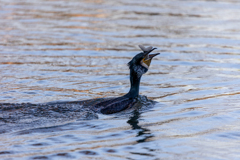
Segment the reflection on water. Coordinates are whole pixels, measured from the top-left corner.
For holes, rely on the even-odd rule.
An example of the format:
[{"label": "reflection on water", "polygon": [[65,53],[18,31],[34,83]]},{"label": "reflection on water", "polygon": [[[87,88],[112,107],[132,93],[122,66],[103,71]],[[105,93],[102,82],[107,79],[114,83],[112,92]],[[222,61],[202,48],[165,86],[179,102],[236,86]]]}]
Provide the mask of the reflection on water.
[{"label": "reflection on water", "polygon": [[[52,126],[44,126],[32,128],[13,127],[11,132],[0,134],[0,159],[64,159],[68,158],[77,159],[221,159],[239,159],[239,129],[240,78],[239,74],[240,62],[239,48],[240,2],[232,0],[212,1],[198,0],[143,1],[119,0],[115,1],[103,0],[79,1],[72,0],[50,1],[42,0],[34,1],[0,0],[1,4],[0,18],[0,103],[43,103],[53,101],[70,101],[104,97],[120,96],[129,91],[129,72],[126,64],[140,50],[136,47],[140,44],[156,46],[161,55],[155,58],[147,74],[142,77],[140,93],[155,101],[159,102],[152,107],[142,111],[123,114],[116,114],[108,116],[99,114],[97,119],[87,121],[53,122]],[[0,127],[5,124],[0,117]]]},{"label": "reflection on water", "polygon": [[138,137],[144,137],[141,139],[136,141],[139,143],[144,142],[147,140],[147,139],[152,137],[152,136],[149,132],[151,131],[146,128],[144,128],[138,125],[140,116],[140,114],[138,110],[136,110],[133,112],[133,116],[131,116],[127,122],[128,123],[130,124],[133,130],[139,130],[137,135],[135,136]]}]

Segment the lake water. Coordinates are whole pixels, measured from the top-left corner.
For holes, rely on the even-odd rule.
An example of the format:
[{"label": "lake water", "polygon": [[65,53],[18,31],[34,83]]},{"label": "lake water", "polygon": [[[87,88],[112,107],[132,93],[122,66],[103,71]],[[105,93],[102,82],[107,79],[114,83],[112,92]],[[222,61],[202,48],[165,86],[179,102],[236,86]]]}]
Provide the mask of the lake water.
[{"label": "lake water", "polygon": [[106,0],[53,0],[49,1],[45,0],[0,0],[0,103],[43,103],[53,101],[70,101],[106,97],[115,97],[125,94],[129,89],[129,72],[127,64],[134,55],[140,52],[139,44],[157,47],[161,55],[154,58],[147,74],[143,75],[139,92],[158,103],[144,112],[133,111],[132,113],[107,115],[98,114],[99,119],[87,120],[75,120],[50,126],[27,129],[23,128],[5,133],[0,134],[0,159],[103,159],[152,159],[240,159],[240,56],[240,1],[236,0],[207,1],[203,0],[172,0],[166,1],[146,0],[118,0],[114,1]]}]

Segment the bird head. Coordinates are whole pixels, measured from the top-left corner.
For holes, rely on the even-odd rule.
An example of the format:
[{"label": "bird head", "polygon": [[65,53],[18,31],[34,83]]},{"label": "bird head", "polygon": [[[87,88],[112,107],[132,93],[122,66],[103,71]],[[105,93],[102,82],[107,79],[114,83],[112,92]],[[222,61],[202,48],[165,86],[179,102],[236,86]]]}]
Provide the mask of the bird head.
[{"label": "bird head", "polygon": [[140,45],[139,46],[142,51],[142,52],[134,56],[132,59],[128,64],[129,68],[132,72],[134,72],[139,76],[140,76],[145,73],[147,72],[152,60],[152,58],[160,54],[160,53],[153,54],[149,54],[154,50],[158,48],[152,48],[154,47],[150,46],[146,48],[144,46]]}]

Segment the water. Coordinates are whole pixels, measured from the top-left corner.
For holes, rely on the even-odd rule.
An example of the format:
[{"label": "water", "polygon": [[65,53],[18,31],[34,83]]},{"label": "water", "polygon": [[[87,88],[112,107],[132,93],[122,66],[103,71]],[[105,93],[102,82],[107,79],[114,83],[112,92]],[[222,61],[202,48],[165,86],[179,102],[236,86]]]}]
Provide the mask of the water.
[{"label": "water", "polygon": [[240,56],[239,52],[240,38],[240,2],[232,0],[212,1],[185,1],[181,0],[161,1],[150,0],[146,1],[121,0],[117,1],[100,0],[84,1],[65,0],[57,1],[46,1],[42,0],[34,1],[1,0],[0,23],[0,103],[43,103],[53,101],[70,101],[104,97],[115,97],[125,94],[129,88],[129,72],[126,65],[134,55],[140,51],[137,45],[154,46],[161,55],[155,57],[147,74],[142,77],[140,93],[157,102],[154,106],[144,111],[134,111],[130,113],[107,115],[98,114],[98,119],[63,121],[47,127],[35,127],[28,129],[20,128],[1,134],[0,139],[0,159],[148,159],[239,159],[240,135],[239,107],[240,101]]}]

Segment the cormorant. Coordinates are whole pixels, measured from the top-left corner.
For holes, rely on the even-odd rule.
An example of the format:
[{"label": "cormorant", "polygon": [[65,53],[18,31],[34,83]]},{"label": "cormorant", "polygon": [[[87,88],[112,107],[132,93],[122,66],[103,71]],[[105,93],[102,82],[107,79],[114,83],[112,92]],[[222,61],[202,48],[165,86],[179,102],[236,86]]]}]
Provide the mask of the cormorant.
[{"label": "cormorant", "polygon": [[[24,103],[20,104],[10,103],[0,103],[0,120],[2,119],[3,122],[11,122],[20,121],[18,122],[24,124],[27,122],[23,119],[29,119],[29,117],[41,117],[54,118],[59,118],[63,119],[65,118],[70,119],[76,117],[87,119],[92,119],[97,117],[96,112],[100,112],[104,114],[110,114],[122,111],[128,108],[131,108],[138,105],[139,99],[143,99],[139,95],[139,88],[141,76],[148,71],[152,58],[156,56],[161,53],[151,54],[149,53],[156,49],[151,46],[146,48],[140,44],[139,46],[142,52],[134,56],[128,64],[130,71],[130,82],[131,86],[129,92],[123,96],[115,98],[102,98],[85,100],[81,101],[61,102],[50,102],[42,104],[38,104]],[[40,118],[35,119],[43,124]]]},{"label": "cormorant", "polygon": [[100,102],[94,103],[92,107],[96,109],[100,110],[101,113],[105,114],[109,114],[116,113],[131,107],[137,102],[136,97],[140,96],[139,95],[139,88],[141,77],[142,75],[148,71],[152,58],[160,54],[161,53],[151,54],[150,53],[157,48],[150,46],[146,48],[144,46],[140,45],[139,46],[142,51],[142,52],[134,56],[130,62],[128,64],[130,71],[130,82],[131,86],[129,92],[123,96],[106,100],[104,100]]}]

